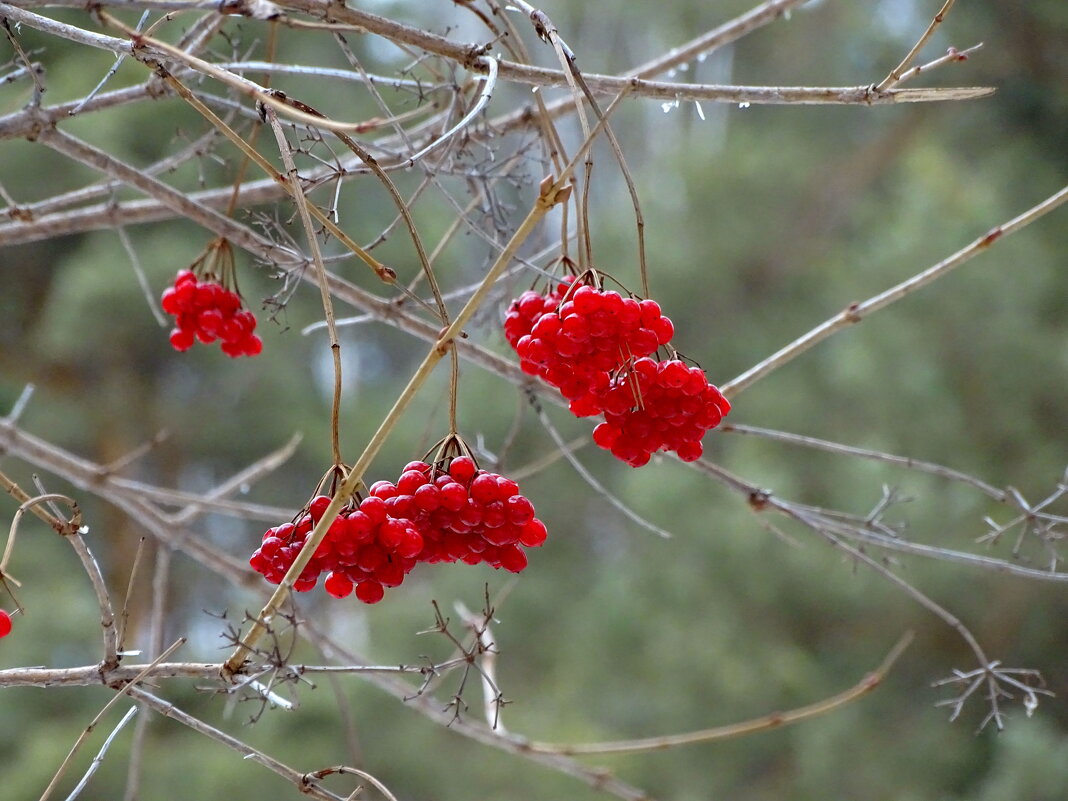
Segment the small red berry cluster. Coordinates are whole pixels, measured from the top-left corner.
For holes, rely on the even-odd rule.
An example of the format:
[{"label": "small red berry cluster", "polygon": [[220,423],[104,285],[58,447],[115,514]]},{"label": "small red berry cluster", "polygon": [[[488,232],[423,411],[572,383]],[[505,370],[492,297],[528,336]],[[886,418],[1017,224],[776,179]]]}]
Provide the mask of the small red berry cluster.
[{"label": "small red berry cluster", "polygon": [[[295,591],[306,592],[314,588],[321,573],[328,572],[324,588],[333,596],[341,598],[353,592],[354,584],[356,597],[368,604],[382,600],[385,587],[397,587],[416,564],[416,558],[423,548],[423,539],[409,520],[389,516],[381,499],[368,498],[347,505],[331,525],[326,536],[294,584]],[[250,565],[273,584],[279,584],[302,548],[313,528],[321,518],[331,500],[330,496],[320,495],[312,500],[307,510],[293,521],[267,530],[259,547],[250,559]]]},{"label": "small red berry cluster", "polygon": [[254,333],[257,322],[252,312],[244,309],[240,294],[207,277],[199,279],[193,270],[183,270],[178,272],[173,285],[164,290],[161,300],[163,310],[176,318],[176,326],[170,334],[170,341],[175,350],[182,352],[191,348],[197,340],[207,345],[219,340],[223,352],[232,357],[259,355],[263,346],[261,338]]},{"label": "small red berry cluster", "polygon": [[[298,593],[312,589],[323,572],[328,574],[323,586],[329,594],[340,599],[352,593],[362,602],[374,604],[383,598],[384,588],[398,586],[417,563],[457,562],[480,563],[518,573],[528,565],[522,546],[537,547],[546,540],[546,529],[514,481],[479,468],[469,456],[457,456],[441,469],[420,461],[407,464],[396,484],[382,480],[372,485],[368,497],[345,507],[330,527],[325,538],[293,586]],[[271,583],[279,584],[331,500],[325,495],[316,497],[296,520],[267,530],[261,544],[249,561],[251,566]]]},{"label": "small red berry cluster", "polygon": [[505,337],[519,355],[522,371],[540,377],[560,391],[577,417],[605,414],[605,421],[595,429],[594,441],[631,466],[642,466],[659,450],[675,451],[683,461],[694,461],[703,453],[702,436],[728,413],[731,405],[715,386],[711,385],[699,367],[688,367],[676,358],[658,361],[652,358],[661,347],[668,346],[674,334],[674,326],[655,301],[623,296],[595,285],[599,280],[588,273],[581,277],[568,276],[545,295],[529,290],[511,303],[504,322]]},{"label": "small red berry cluster", "polygon": [[498,474],[479,469],[473,459],[467,456],[459,456],[452,459],[446,471],[439,472],[425,462],[409,462],[396,484],[381,480],[370,487],[370,495],[383,500],[390,514],[411,519],[424,536],[425,548],[419,559],[430,563],[463,561],[468,564],[486,563],[518,574],[527,566],[527,557],[520,546],[535,547],[542,545],[546,538],[546,527],[536,516],[532,502],[520,493],[516,482]]},{"label": "small red berry cluster", "polygon": [[638,358],[651,354],[670,341],[674,333],[674,326],[655,301],[625,298],[615,291],[602,291],[569,275],[546,296],[528,290],[512,303],[504,322],[505,335],[520,357],[520,364],[524,372],[541,377],[558,389],[567,400],[576,401],[587,395],[600,375],[614,371],[631,357]]},{"label": "small red berry cluster", "polygon": [[[604,412],[605,421],[596,426],[593,432],[594,442],[631,466],[638,467],[647,463],[652,454],[660,450],[674,451],[682,461],[694,461],[703,454],[702,438],[707,431],[717,426],[730,409],[729,403],[715,386],[708,383],[703,370],[689,366],[677,359],[658,362],[646,357],[634,361],[629,370],[594,392],[599,410]],[[635,406],[635,398],[641,398],[641,403]]]},{"label": "small red berry cluster", "polygon": [[0,609],[0,638],[6,637],[12,630],[12,621],[10,615],[4,610]]}]

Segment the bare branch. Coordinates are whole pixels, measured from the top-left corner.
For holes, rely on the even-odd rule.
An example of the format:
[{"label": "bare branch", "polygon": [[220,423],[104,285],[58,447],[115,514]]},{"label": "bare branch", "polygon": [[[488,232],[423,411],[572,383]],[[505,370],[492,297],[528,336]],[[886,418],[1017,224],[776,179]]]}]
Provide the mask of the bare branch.
[{"label": "bare branch", "polygon": [[567,745],[536,742],[529,742],[528,747],[534,752],[570,755],[595,755],[659,751],[686,745],[732,739],[797,723],[834,711],[868,694],[880,686],[893,665],[912,641],[913,633],[907,632],[892,648],[878,668],[865,676],[854,686],[834,696],[812,704],[789,711],[772,713],[749,721],[680,734],[621,741]]},{"label": "bare branch", "polygon": [[817,326],[745,372],[720,387],[725,396],[732,398],[752,385],[838,331],[856,324],[872,313],[886,307],[942,277],[986,250],[995,242],[1029,225],[1068,201],[1068,185],[1036,205],[1012,219],[992,229],[952,255],[912,277],[862,302],[849,304],[845,310]]}]

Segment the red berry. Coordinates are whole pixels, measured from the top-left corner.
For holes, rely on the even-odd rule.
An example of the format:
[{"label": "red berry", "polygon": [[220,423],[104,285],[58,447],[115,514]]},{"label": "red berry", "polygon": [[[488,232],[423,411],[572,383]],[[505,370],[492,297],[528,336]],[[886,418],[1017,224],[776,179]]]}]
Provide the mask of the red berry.
[{"label": "red berry", "polygon": [[469,484],[474,477],[477,471],[477,466],[472,458],[464,456],[460,456],[453,459],[448,470],[450,476],[458,482],[464,485]]},{"label": "red berry", "polygon": [[169,337],[169,341],[176,351],[183,352],[191,348],[195,342],[195,335],[193,331],[185,329],[174,328]]},{"label": "red berry", "polygon": [[165,312],[177,318],[177,329],[170,336],[172,345],[179,351],[188,350],[197,340],[207,345],[220,339],[223,352],[234,358],[244,355],[253,356],[262,352],[263,341],[252,333],[256,326],[255,316],[249,311],[243,309],[240,296],[211,279],[200,281],[192,271],[184,270],[178,273],[172,286],[167,288],[161,295],[161,305]]},{"label": "red berry", "polygon": [[327,578],[324,583],[324,588],[328,594],[336,598],[344,598],[352,592],[353,588],[353,583],[348,577],[341,573],[333,572]]},{"label": "red berry", "polygon": [[162,292],[161,300],[161,304],[163,311],[170,315],[177,316],[182,310],[181,305],[178,300],[177,291],[174,287],[169,287]]},{"label": "red berry", "polygon": [[382,584],[375,580],[368,579],[359,582],[356,586],[355,591],[356,597],[361,601],[368,604],[373,604],[378,602],[384,597],[384,590]]},{"label": "red berry", "polygon": [[469,493],[472,500],[481,505],[486,505],[500,498],[500,494],[495,476],[487,473],[483,473],[470,482]]},{"label": "red berry", "polygon": [[313,499],[309,505],[309,513],[313,522],[316,523],[321,519],[331,501],[331,497],[324,495],[320,495]]},{"label": "red berry", "polygon": [[424,539],[415,529],[409,527],[405,531],[396,549],[396,553],[403,558],[417,558],[424,548]]},{"label": "red berry", "polygon": [[543,522],[535,518],[522,527],[520,538],[520,542],[527,547],[537,547],[543,544],[547,536],[547,530]]},{"label": "red berry", "polygon": [[501,548],[498,556],[499,562],[499,566],[510,572],[518,573],[527,567],[528,561],[524,552],[518,547],[514,545],[506,545]]}]

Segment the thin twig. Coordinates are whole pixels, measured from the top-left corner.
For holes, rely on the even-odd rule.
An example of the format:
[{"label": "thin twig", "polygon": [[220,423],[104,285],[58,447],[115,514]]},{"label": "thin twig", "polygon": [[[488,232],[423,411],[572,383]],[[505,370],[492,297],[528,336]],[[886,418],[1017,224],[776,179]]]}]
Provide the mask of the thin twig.
[{"label": "thin twig", "polygon": [[304,780],[307,774],[303,774],[289,767],[260,750],[241,741],[180,709],[174,705],[131,683],[122,691],[152,710],[178,722],[242,755],[246,759],[257,763],[267,768],[295,786],[304,794],[325,801],[344,801],[344,797],[328,791],[315,783]]},{"label": "thin twig", "polygon": [[312,223],[308,205],[293,158],[291,148],[282,130],[273,108],[265,108],[265,117],[275,135],[278,147],[291,187],[290,193],[297,207],[305,232],[313,263],[317,272],[322,302],[326,321],[333,364],[334,383],[331,416],[331,448],[334,466],[339,468],[342,464],[340,445],[339,423],[342,388],[342,367],[340,345],[337,335],[332,301],[326,278],[326,272],[316,232]]},{"label": "thin twig", "polygon": [[658,751],[681,746],[732,739],[787,726],[834,711],[868,694],[879,687],[894,664],[914,638],[911,631],[902,636],[875,670],[867,674],[854,686],[834,696],[812,704],[785,712],[777,712],[744,722],[679,734],[630,740],[569,745],[538,742],[529,742],[528,747],[534,752],[573,755],[596,755]]},{"label": "thin twig", "polygon": [[117,735],[138,712],[138,707],[133,706],[126,713],[106,739],[95,758],[91,762],[90,766],[77,785],[67,797],[66,801],[74,801],[81,793],[87,785],[90,779],[103,761],[105,755]]},{"label": "thin twig", "polygon": [[954,4],[956,0],[946,0],[944,4],[913,47],[900,63],[884,78],[876,88],[880,93],[891,89],[902,80],[905,72],[915,59],[934,33]]},{"label": "thin twig", "polygon": [[899,300],[942,277],[986,250],[995,242],[1034,222],[1068,201],[1068,185],[1028,210],[989,231],[952,255],[912,277],[860,303],[853,303],[840,313],[822,323],[745,372],[720,387],[725,397],[733,397],[838,331],[858,323],[865,317]]},{"label": "thin twig", "polygon": [[934,475],[971,486],[998,502],[1007,502],[1008,494],[1005,490],[997,488],[973,476],[942,465],[908,457],[838,443],[813,437],[759,427],[728,423],[720,426],[718,430],[723,433],[733,433],[756,436],[762,438],[801,446],[826,452],[857,457],[874,461],[879,461]]},{"label": "thin twig", "polygon": [[74,756],[107,712],[127,694],[131,692],[136,688],[136,684],[152,673],[154,668],[186,642],[185,638],[179,638],[155,660],[133,677],[131,681],[122,692],[116,694],[105,703],[103,707],[81,734],[56,772],[38,801],[47,801],[69,766]]},{"label": "thin twig", "polygon": [[665,539],[670,539],[674,535],[644,518],[624,503],[601,484],[575,456],[546,414],[534,397],[529,398],[539,420],[552,439],[557,449],[557,453],[567,461],[587,484],[592,489],[627,518],[641,527]]},{"label": "thin twig", "polygon": [[118,225],[115,230],[129,258],[139,285],[146,299],[148,307],[159,325],[164,328],[170,325],[159,307],[155,294],[150,285],[141,265],[140,260],[124,227]]},{"label": "thin twig", "polygon": [[126,636],[128,632],[128,628],[130,604],[144,551],[145,537],[139,539],[132,564],[121,611],[119,617],[117,640],[118,653],[124,656],[127,650],[126,643]]}]

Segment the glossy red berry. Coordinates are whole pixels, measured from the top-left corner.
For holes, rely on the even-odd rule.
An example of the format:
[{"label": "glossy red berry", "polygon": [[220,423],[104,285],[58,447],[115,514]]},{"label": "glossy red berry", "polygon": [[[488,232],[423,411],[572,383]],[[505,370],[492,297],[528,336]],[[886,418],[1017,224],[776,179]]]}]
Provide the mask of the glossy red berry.
[{"label": "glossy red berry", "polygon": [[384,589],[381,583],[376,580],[370,579],[365,579],[357,584],[355,590],[356,597],[363,602],[369,604],[373,604],[381,601],[384,596]]},{"label": "glossy red berry", "polygon": [[327,578],[324,583],[324,588],[328,594],[336,598],[344,598],[353,592],[353,582],[343,573],[332,572]]},{"label": "glossy red berry", "polygon": [[329,496],[321,495],[314,498],[309,505],[309,513],[313,523],[317,523],[321,518],[332,500]]},{"label": "glossy red berry", "polygon": [[5,610],[0,610],[0,638],[7,636],[12,631],[12,621],[10,616]]},{"label": "glossy red berry", "polygon": [[683,461],[694,461],[702,455],[701,439],[708,430],[717,426],[730,409],[730,404],[717,388],[709,383],[700,368],[688,367],[679,360],[654,361],[644,357],[633,362],[607,385],[595,391],[596,401],[604,411],[605,421],[593,429],[594,442],[634,468],[646,464],[654,452],[674,450]]}]

